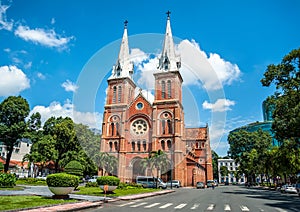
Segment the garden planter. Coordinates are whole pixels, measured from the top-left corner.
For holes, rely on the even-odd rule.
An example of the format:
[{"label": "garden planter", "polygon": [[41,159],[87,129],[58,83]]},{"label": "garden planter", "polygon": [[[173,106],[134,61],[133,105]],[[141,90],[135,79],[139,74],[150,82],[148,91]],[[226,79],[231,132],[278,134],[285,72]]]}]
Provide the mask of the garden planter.
[{"label": "garden planter", "polygon": [[[116,190],[118,186],[108,186],[107,192],[111,192],[115,190],[115,188]],[[104,185],[100,185],[100,187],[104,192]]]},{"label": "garden planter", "polygon": [[61,196],[70,194],[74,189],[74,187],[49,187],[51,186],[48,187],[51,192],[56,195]]}]

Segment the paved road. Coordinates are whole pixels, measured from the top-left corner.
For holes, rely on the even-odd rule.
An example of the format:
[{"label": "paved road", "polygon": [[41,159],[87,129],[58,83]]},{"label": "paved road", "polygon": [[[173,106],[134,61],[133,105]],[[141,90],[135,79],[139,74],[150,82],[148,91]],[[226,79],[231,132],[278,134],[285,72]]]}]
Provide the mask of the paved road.
[{"label": "paved road", "polygon": [[226,186],[222,187],[218,187],[214,190],[210,189],[201,190],[182,188],[173,193],[165,195],[130,201],[121,201],[105,203],[101,207],[83,210],[87,212],[113,212],[117,211],[128,212],[136,212],[145,211],[150,212],[154,211],[156,212],[160,211],[164,212],[185,211],[210,211],[221,212],[225,211],[240,212],[296,212],[300,211],[300,198],[295,194],[282,194],[276,191],[253,189],[248,189],[243,187],[233,186]]}]

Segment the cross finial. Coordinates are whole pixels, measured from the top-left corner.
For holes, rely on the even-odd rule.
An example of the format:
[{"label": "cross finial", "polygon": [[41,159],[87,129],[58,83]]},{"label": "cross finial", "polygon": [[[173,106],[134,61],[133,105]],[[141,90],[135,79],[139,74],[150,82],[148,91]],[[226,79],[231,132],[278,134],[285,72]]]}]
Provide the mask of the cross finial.
[{"label": "cross finial", "polygon": [[126,19],[124,22],[124,27],[127,28],[128,22]]},{"label": "cross finial", "polygon": [[169,9],[166,13],[168,18],[170,18],[171,11],[170,13]]}]

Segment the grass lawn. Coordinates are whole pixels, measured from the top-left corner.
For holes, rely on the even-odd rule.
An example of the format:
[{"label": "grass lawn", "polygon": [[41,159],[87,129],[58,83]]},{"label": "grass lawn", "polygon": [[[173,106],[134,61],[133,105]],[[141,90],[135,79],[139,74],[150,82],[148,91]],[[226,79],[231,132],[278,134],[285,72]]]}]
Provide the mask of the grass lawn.
[{"label": "grass lawn", "polygon": [[45,186],[47,185],[45,180],[41,179],[33,178],[21,178],[17,180],[16,183],[18,185],[27,185],[38,186],[45,185]]},{"label": "grass lawn", "polygon": [[3,210],[13,210],[18,209],[35,207],[39,206],[43,206],[68,203],[71,202],[77,202],[77,200],[72,199],[66,200],[54,199],[46,197],[34,196],[0,196],[0,204],[1,208],[0,211]]},{"label": "grass lawn", "polygon": [[[117,189],[113,191],[114,192],[106,195],[108,197],[113,197],[131,195],[136,194],[147,193],[161,190],[159,189],[145,188],[127,187],[129,188],[121,189]],[[81,191],[76,191],[72,193],[75,194],[90,195],[97,196],[103,196],[105,195],[102,190],[98,187],[88,187],[80,186],[79,189]]]},{"label": "grass lawn", "polygon": [[15,186],[11,188],[0,187],[0,190],[16,190],[14,191],[20,190],[24,190],[24,187],[20,186]]}]

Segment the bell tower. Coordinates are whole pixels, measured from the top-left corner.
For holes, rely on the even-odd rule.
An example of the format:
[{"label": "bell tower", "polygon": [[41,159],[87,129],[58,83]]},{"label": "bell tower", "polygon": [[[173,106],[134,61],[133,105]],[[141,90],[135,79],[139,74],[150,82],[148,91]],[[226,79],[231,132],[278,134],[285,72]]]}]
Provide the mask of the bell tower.
[{"label": "bell tower", "polygon": [[[182,103],[182,84],[183,80],[179,70],[181,66],[180,56],[175,54],[175,48],[172,35],[170,20],[170,13],[168,10],[167,15],[167,19],[165,36],[161,55],[159,59],[158,70],[154,73],[155,83],[155,99],[153,105],[153,114],[154,124],[152,145],[156,151],[160,149],[169,155],[171,166],[174,170],[168,175],[172,175],[172,179],[185,179],[184,165],[184,151],[185,145],[183,141],[184,135],[184,115]],[[175,164],[178,168],[174,169]]]},{"label": "bell tower", "polygon": [[102,137],[101,152],[118,152],[122,143],[125,139],[125,131],[124,127],[126,108],[131,103],[134,98],[134,93],[136,86],[132,78],[134,68],[133,64],[130,60],[129,48],[127,30],[127,26],[128,22],[127,19],[124,23],[124,31],[121,44],[119,53],[118,58],[115,65],[113,66],[111,75],[108,79],[107,95],[105,109],[104,107],[102,130]]}]

